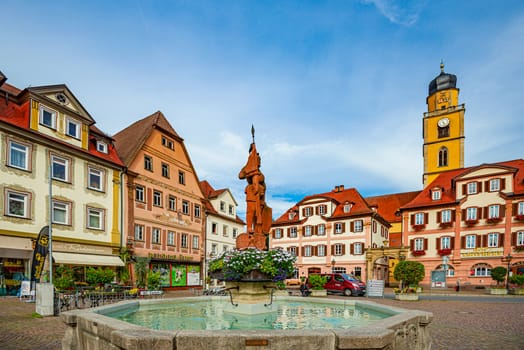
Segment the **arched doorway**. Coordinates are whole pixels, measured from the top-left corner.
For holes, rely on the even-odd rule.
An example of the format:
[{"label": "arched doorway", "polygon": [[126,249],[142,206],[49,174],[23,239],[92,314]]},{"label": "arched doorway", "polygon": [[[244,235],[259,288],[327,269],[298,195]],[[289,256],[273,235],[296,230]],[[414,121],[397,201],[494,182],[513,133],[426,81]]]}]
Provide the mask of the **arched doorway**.
[{"label": "arched doorway", "polygon": [[395,286],[399,283],[393,279],[394,268],[398,262],[405,259],[409,251],[409,247],[400,247],[367,248],[366,252],[366,265],[365,278],[366,280],[377,279],[384,280],[386,286]]}]

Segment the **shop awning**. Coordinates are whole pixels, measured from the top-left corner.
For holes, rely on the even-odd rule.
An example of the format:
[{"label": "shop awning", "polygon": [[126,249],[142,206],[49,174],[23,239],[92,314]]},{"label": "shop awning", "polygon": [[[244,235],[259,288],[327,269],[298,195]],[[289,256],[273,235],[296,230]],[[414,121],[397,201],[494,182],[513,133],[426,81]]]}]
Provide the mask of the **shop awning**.
[{"label": "shop awning", "polygon": [[86,254],[78,254],[59,252],[53,252],[53,258],[55,263],[63,264],[76,265],[103,266],[124,266],[124,262],[117,256],[102,255]]}]

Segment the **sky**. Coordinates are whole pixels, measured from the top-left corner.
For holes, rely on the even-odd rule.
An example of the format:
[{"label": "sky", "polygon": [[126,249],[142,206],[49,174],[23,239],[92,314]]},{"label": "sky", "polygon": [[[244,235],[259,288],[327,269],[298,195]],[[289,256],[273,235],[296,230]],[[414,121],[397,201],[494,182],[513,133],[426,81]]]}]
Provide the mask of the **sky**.
[{"label": "sky", "polygon": [[523,158],[524,102],[524,2],[517,0],[436,1],[422,0],[259,1],[199,0],[70,1],[4,0],[0,8],[0,69],[15,87],[66,84],[96,121],[97,127],[111,135],[158,110],[162,111],[184,142],[200,180],[208,180],[215,189],[229,188],[238,202],[240,216],[245,210],[244,183],[237,174],[247,160],[252,124],[267,186],[266,198],[275,218],[306,195],[328,192],[338,185],[356,188],[364,197],[422,189],[422,120],[430,81],[440,73],[439,65],[443,60],[446,72],[457,75],[460,103],[465,103],[465,166]]}]

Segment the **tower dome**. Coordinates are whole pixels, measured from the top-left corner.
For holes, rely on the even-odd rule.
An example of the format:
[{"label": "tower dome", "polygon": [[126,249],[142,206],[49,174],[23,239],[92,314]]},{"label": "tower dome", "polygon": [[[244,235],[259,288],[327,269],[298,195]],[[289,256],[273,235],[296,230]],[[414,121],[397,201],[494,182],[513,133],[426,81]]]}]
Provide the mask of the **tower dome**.
[{"label": "tower dome", "polygon": [[444,72],[444,64],[442,61],[440,65],[441,72],[438,76],[431,81],[429,85],[429,91],[428,95],[430,96],[435,93],[439,91],[452,88],[456,88],[456,83],[457,79],[456,75],[447,73]]}]

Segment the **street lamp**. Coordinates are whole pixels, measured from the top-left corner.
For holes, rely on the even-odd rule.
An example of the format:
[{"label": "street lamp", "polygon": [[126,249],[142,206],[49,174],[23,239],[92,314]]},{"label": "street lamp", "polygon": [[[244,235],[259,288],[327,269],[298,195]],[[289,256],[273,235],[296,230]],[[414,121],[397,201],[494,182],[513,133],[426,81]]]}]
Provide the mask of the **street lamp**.
[{"label": "street lamp", "polygon": [[507,262],[507,268],[506,285],[506,289],[509,290],[509,286],[510,268],[510,264],[513,257],[512,258],[511,254],[506,255],[508,256],[503,257],[503,261]]},{"label": "street lamp", "polygon": [[334,272],[335,265],[336,261],[334,257],[331,261],[332,271],[333,274]]}]

